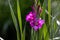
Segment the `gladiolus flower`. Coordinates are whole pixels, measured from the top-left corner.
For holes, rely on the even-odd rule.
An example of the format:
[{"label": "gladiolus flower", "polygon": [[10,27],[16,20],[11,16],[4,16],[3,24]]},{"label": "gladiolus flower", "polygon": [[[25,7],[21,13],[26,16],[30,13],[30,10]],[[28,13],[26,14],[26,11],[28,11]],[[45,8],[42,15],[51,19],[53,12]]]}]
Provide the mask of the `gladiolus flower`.
[{"label": "gladiolus flower", "polygon": [[[42,26],[45,22],[46,21],[39,18],[37,18],[37,14],[38,15],[34,8],[34,7],[31,8],[34,9],[30,12],[28,13],[30,14],[26,15],[26,21],[29,22],[31,27],[36,31],[40,28],[42,28]],[[41,12],[41,7],[40,10]]]},{"label": "gladiolus flower", "polygon": [[36,31],[40,28],[42,28],[42,25],[46,22],[43,20],[40,19],[36,20],[30,21],[30,24],[32,28]]}]

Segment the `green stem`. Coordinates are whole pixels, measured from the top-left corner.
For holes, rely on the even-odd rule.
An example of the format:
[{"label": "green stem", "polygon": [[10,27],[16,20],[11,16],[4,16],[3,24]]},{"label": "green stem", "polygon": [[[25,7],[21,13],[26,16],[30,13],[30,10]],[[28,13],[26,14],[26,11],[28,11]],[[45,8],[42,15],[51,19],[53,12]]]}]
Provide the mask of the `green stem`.
[{"label": "green stem", "polygon": [[[51,16],[50,18],[51,12],[51,0],[48,0],[48,10],[49,14],[48,17],[48,21],[49,25],[48,23],[49,26],[51,22]],[[50,27],[50,33],[51,31],[51,25]]]},{"label": "green stem", "polygon": [[51,0],[48,0],[48,13],[49,11],[48,19],[50,25],[51,16],[50,18],[51,10]]}]

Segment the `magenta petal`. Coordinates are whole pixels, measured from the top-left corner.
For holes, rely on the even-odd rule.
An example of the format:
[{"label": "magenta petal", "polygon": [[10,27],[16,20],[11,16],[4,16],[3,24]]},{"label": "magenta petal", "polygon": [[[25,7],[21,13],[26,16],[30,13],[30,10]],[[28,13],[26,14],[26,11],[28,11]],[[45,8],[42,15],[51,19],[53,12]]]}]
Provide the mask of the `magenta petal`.
[{"label": "magenta petal", "polygon": [[33,29],[36,31],[39,29],[38,26],[34,26]]},{"label": "magenta petal", "polygon": [[31,21],[30,24],[32,28],[34,25],[34,21]]},{"label": "magenta petal", "polygon": [[42,26],[45,22],[45,20],[40,20],[39,24],[40,23]]},{"label": "magenta petal", "polygon": [[38,26],[35,26],[34,21],[31,21],[30,24],[32,28],[36,31],[38,30]]},{"label": "magenta petal", "polygon": [[39,28],[43,27],[42,26],[45,22],[45,20],[41,20],[41,18],[38,22],[40,26]]},{"label": "magenta petal", "polygon": [[26,21],[29,21],[30,16],[28,14],[26,17]]},{"label": "magenta petal", "polygon": [[29,11],[29,16],[33,16],[32,10],[30,13]]},{"label": "magenta petal", "polygon": [[26,21],[30,21],[34,19],[34,15],[33,15],[32,11],[30,12],[29,13],[26,17]]}]

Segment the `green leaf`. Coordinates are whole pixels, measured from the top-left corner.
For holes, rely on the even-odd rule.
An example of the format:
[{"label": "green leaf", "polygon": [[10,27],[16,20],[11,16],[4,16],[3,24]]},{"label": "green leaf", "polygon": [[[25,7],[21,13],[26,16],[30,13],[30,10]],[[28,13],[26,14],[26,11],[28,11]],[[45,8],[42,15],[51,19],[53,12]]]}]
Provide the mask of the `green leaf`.
[{"label": "green leaf", "polygon": [[25,28],[26,30],[25,26],[22,34],[22,38],[23,36],[22,40],[25,40]]},{"label": "green leaf", "polygon": [[20,40],[19,32],[17,20],[13,10],[11,4],[10,5],[10,0],[8,0],[9,5],[10,9],[13,22],[17,33],[17,40]]},{"label": "green leaf", "polygon": [[43,27],[43,32],[44,40],[49,40],[49,34],[46,24],[44,24]]},{"label": "green leaf", "polygon": [[42,40],[43,36],[43,26],[40,30],[39,28],[39,40]]},{"label": "green leaf", "polygon": [[47,28],[46,24],[43,25],[43,29],[44,39],[45,39],[47,32]]},{"label": "green leaf", "polygon": [[53,26],[53,27],[55,34],[57,29],[57,24],[55,20]]},{"label": "green leaf", "polygon": [[22,35],[22,24],[21,13],[20,7],[19,0],[17,0],[17,12],[19,24],[21,33]]}]

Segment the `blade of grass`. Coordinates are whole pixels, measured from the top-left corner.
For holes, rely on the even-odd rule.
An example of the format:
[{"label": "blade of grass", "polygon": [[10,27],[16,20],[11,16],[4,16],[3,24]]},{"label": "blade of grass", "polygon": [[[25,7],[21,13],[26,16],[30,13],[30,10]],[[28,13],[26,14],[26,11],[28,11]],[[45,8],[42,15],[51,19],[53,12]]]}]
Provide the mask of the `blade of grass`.
[{"label": "blade of grass", "polygon": [[25,31],[26,27],[24,27],[23,33],[22,37],[24,37],[20,40],[25,40]]},{"label": "blade of grass", "polygon": [[19,0],[17,0],[17,12],[19,24],[19,26],[21,34],[21,40],[24,40],[24,36],[22,32],[22,23],[21,12],[20,7]]},{"label": "blade of grass", "polygon": [[56,34],[57,26],[55,19],[53,22],[53,39],[55,35]]},{"label": "blade of grass", "polygon": [[21,13],[19,2],[19,0],[17,0],[17,12],[19,24],[21,33],[22,35],[22,24]]},{"label": "blade of grass", "polygon": [[34,31],[32,27],[31,32],[31,39],[29,40],[34,40]]},{"label": "blade of grass", "polygon": [[17,40],[20,40],[19,32],[17,20],[14,14],[14,12],[10,3],[10,0],[8,0],[8,3],[10,8],[11,14],[13,21],[17,34]]},{"label": "blade of grass", "polygon": [[[45,23],[43,26],[43,30],[44,40],[49,40],[49,33],[47,29],[47,27]],[[46,37],[47,35],[48,37]]]},{"label": "blade of grass", "polygon": [[25,23],[23,33],[23,38],[24,36],[23,40],[25,40],[25,33],[26,29],[25,31],[26,27],[26,21]]},{"label": "blade of grass", "polygon": [[39,29],[39,40],[42,40],[43,32],[43,28]]}]

